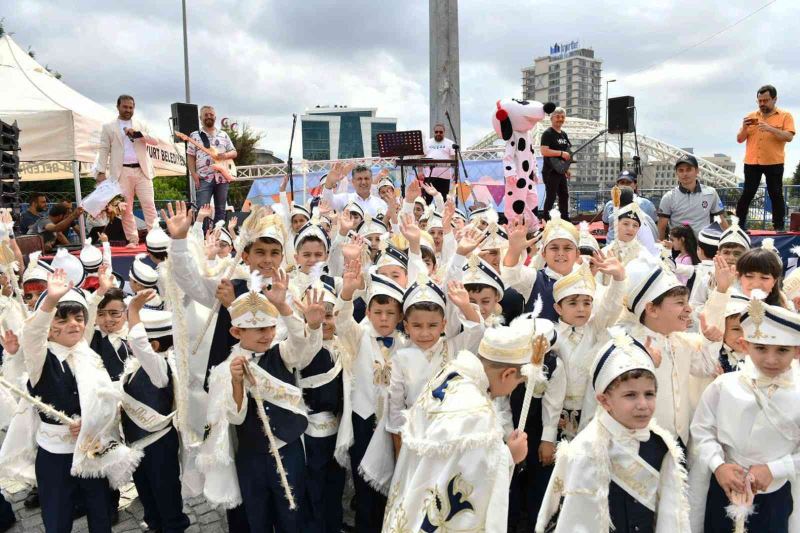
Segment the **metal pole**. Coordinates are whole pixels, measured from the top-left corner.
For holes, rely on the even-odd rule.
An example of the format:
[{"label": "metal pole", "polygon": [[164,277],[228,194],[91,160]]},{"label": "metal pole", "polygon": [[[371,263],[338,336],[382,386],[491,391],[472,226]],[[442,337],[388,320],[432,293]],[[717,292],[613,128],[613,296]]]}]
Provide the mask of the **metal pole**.
[{"label": "metal pole", "polygon": [[606,113],[605,124],[606,133],[604,135],[604,155],[607,160],[607,141],[608,119],[609,113],[608,109],[609,91],[609,84],[616,81],[616,78],[611,80],[606,80],[606,96],[605,109]]},{"label": "metal pole", "polygon": [[183,34],[184,56],[185,86],[185,99],[186,103],[191,103],[190,92],[189,72],[188,51],[188,38],[187,27],[186,4],[186,0],[182,0],[182,12]]},{"label": "metal pole", "polygon": [[[187,14],[186,7],[186,0],[182,0],[182,15],[183,37],[184,65],[185,87],[185,102],[191,104],[189,71],[188,48]],[[186,176],[190,202],[193,204],[196,202],[196,190],[193,178],[190,175],[188,167],[188,156],[186,150],[188,144],[184,142],[185,149],[184,156],[186,168]]]},{"label": "metal pole", "polygon": [[[72,165],[74,185],[76,203],[76,207],[81,205],[82,201],[80,178],[80,163],[77,161],[72,161]],[[85,228],[85,221],[82,215],[78,218],[79,222],[79,229],[81,244],[85,243],[85,237],[86,233]]]}]

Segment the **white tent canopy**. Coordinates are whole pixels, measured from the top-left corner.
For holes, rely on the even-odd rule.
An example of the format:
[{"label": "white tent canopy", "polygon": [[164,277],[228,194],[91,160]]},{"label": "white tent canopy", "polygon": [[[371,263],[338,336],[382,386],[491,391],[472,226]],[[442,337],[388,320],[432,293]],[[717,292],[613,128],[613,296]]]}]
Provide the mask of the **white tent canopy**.
[{"label": "white tent canopy", "polygon": [[[0,39],[0,118],[9,124],[17,120],[20,131],[20,174],[23,181],[74,178],[75,167],[86,173],[96,160],[102,123],[113,120],[116,115],[115,110],[106,108],[77,92],[51,74],[13,41],[7,33]],[[158,175],[185,175],[183,149],[179,151],[173,143],[159,139],[159,145],[148,147]]]}]

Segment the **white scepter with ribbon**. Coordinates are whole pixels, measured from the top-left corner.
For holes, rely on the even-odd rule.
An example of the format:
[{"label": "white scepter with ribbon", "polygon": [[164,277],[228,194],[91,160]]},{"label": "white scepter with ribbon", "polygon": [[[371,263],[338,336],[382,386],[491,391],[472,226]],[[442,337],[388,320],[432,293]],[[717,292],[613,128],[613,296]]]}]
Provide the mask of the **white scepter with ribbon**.
[{"label": "white scepter with ribbon", "polygon": [[18,397],[29,402],[40,412],[44,414],[49,418],[56,421],[60,424],[70,426],[78,422],[77,418],[74,419],[63,412],[58,410],[54,407],[46,403],[5,379],[6,378],[0,375],[0,386],[5,388]]},{"label": "white scepter with ribbon", "polygon": [[537,379],[541,374],[541,369],[544,357],[550,346],[549,341],[541,334],[535,337],[532,344],[532,354],[530,364],[526,364],[522,367],[521,371],[526,378],[526,386],[525,393],[520,415],[519,423],[517,428],[519,432],[524,432],[530,406]]},{"label": "white scepter with ribbon", "polygon": [[277,445],[277,441],[272,431],[269,418],[264,407],[259,385],[248,363],[242,367],[250,385],[248,389],[256,404],[258,416],[262,423],[265,434],[268,440],[269,450],[275,461],[281,483],[286,497],[289,503],[290,510],[296,509],[296,504],[288,480]]}]

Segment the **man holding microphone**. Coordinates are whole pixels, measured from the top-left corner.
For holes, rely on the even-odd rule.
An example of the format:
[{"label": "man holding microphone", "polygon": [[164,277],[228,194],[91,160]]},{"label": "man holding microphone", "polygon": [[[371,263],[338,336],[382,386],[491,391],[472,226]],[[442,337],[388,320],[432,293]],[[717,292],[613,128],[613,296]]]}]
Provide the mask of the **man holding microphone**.
[{"label": "man holding microphone", "polygon": [[746,142],[746,151],[744,165],[744,189],[737,204],[736,213],[741,227],[746,229],[746,220],[750,204],[756,193],[761,181],[761,175],[765,176],[767,189],[772,205],[773,226],[775,231],[784,231],[785,208],[782,187],[784,167],[784,147],[787,142],[791,142],[795,134],[795,129],[792,114],[776,107],[777,95],[776,87],[764,84],[757,92],[758,111],[747,114],[737,135],[737,143]]}]

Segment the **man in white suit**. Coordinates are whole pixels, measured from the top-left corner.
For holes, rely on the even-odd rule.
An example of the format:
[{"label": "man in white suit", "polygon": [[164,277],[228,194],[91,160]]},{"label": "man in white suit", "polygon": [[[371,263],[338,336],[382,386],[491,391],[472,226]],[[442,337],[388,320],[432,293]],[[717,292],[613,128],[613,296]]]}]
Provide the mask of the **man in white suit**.
[{"label": "man in white suit", "polygon": [[122,95],[117,99],[118,119],[102,126],[97,179],[98,184],[107,178],[107,174],[118,181],[128,206],[122,216],[122,225],[130,248],[138,246],[138,234],[132,208],[135,196],[139,198],[147,227],[150,228],[157,215],[155,206],[152,180],[155,174],[152,162],[147,149],[147,145],[157,145],[159,141],[149,135],[145,126],[133,119],[135,104],[134,98],[129,95]]}]

